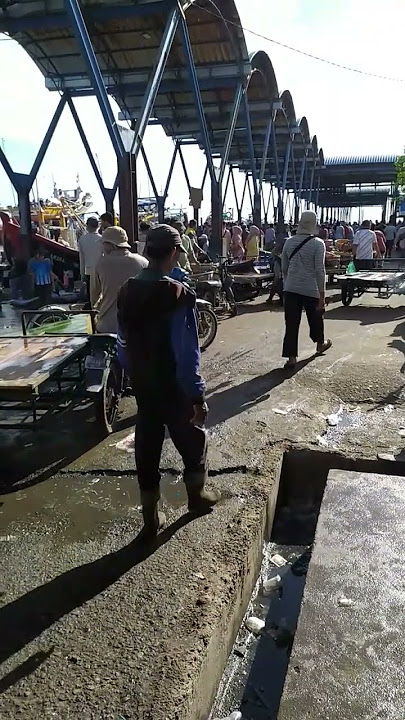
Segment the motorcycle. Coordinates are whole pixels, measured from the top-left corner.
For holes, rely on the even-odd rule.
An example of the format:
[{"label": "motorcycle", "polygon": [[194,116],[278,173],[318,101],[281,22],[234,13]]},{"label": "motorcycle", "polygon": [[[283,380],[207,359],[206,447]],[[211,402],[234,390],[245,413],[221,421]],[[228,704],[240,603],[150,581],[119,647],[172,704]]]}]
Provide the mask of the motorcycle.
[{"label": "motorcycle", "polygon": [[201,274],[194,278],[196,295],[200,298],[210,302],[213,308],[214,312],[227,313],[234,317],[237,313],[237,308],[232,289],[232,281],[230,277],[226,277],[220,266],[215,269],[219,275],[219,279],[212,279],[213,271]]},{"label": "motorcycle", "polygon": [[[215,339],[217,333],[218,327],[217,319],[210,302],[202,298],[196,297],[196,310],[199,344],[202,351],[209,347]],[[171,277],[196,291],[196,281],[190,278],[183,269],[176,267],[171,271]]]},{"label": "motorcycle", "polygon": [[218,323],[217,318],[211,304],[206,300],[197,297],[196,302],[196,309],[198,328],[199,344],[202,351],[209,347],[215,339],[218,328]]},{"label": "motorcycle", "polygon": [[220,264],[223,285],[231,289],[235,302],[240,302],[254,299],[260,295],[262,288],[262,283],[260,279],[260,272],[254,265],[255,260],[250,260],[237,263],[233,263],[226,259]]}]

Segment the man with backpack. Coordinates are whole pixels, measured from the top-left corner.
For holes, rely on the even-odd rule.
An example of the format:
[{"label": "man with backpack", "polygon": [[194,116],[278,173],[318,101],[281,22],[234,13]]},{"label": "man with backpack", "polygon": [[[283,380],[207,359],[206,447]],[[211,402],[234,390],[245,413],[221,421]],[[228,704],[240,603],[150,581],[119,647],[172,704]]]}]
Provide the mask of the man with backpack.
[{"label": "man with backpack", "polygon": [[325,293],[326,283],[325,260],[325,244],[317,235],[318,228],[316,214],[311,211],[304,211],[299,222],[296,235],[288,238],[284,244],[281,261],[284,289],[285,334],[283,346],[283,357],[288,358],[285,367],[292,369],[296,366],[298,351],[298,336],[303,308],[306,313],[310,331],[310,338],[316,345],[317,354],[321,354],[331,347],[331,340],[324,340],[324,327],[323,316],[325,308]]}]

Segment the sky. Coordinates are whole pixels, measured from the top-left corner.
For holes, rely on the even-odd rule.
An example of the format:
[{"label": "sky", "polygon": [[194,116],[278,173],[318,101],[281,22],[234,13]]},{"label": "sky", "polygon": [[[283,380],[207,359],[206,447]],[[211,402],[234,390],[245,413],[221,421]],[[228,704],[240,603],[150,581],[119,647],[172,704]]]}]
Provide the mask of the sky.
[{"label": "sky", "polygon": [[[297,117],[307,116],[311,135],[316,135],[326,157],[345,155],[374,155],[403,152],[405,142],[405,69],[403,59],[403,46],[395,29],[405,26],[405,4],[402,0],[294,0],[235,0],[244,28],[320,57],[371,73],[401,78],[404,82],[390,82],[347,71],[293,52],[250,33],[245,33],[249,51],[266,50],[273,64],[280,93],[287,88],[292,94]],[[46,90],[43,76],[25,52],[14,42],[0,35],[0,141],[14,170],[28,173],[58,101],[58,94]],[[65,109],[38,176],[39,196],[48,197],[52,194],[53,180],[64,189],[74,189],[78,174],[82,190],[92,193],[95,210],[103,212],[104,206],[100,192],[68,108]],[[77,109],[106,185],[112,184],[116,170],[115,158],[95,97],[76,100]],[[172,142],[159,127],[149,127],[145,137],[145,148],[159,188],[165,181],[173,148]],[[188,205],[187,187],[179,163],[175,167],[167,205],[178,207]],[[205,165],[202,153],[195,147],[185,149],[192,185],[200,185]],[[13,203],[13,192],[5,172],[0,166],[0,206]],[[138,195],[153,195],[142,160],[138,164]],[[207,183],[202,214],[209,213],[209,188]]]}]

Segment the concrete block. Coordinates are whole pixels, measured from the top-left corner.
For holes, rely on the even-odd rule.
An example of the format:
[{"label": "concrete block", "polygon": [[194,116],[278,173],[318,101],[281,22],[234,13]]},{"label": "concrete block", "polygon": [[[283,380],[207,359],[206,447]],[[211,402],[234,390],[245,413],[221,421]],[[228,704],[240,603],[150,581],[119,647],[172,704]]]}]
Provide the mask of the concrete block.
[{"label": "concrete block", "polygon": [[[300,616],[277,720],[405,720],[405,690],[404,671],[405,649],[404,633],[405,617],[404,545],[405,529],[405,479],[401,477],[340,471],[330,471],[321,508]],[[343,598],[353,600],[352,604],[338,601]]]}]

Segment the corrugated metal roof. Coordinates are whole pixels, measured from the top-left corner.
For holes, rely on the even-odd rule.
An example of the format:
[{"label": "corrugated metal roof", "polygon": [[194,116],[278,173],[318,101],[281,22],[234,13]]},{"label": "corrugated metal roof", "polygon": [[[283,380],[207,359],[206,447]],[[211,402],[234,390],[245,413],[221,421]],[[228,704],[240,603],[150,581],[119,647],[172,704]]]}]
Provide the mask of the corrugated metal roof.
[{"label": "corrugated metal roof", "polygon": [[[199,0],[198,5],[188,0],[181,0],[185,13],[211,141],[214,152],[221,152],[229,125],[236,84],[241,81],[247,88],[256,163],[261,160],[266,129],[271,116],[272,101],[279,99],[278,85],[270,58],[263,50],[248,56],[245,39],[234,0],[222,0],[215,5],[209,0]],[[167,18],[168,0],[94,0],[81,0],[81,7],[108,92],[114,97],[125,116],[137,117],[150,73],[154,65]],[[9,5],[0,15],[0,30],[5,30],[24,47],[44,75],[48,89],[61,90],[67,88],[78,93],[92,91],[84,62],[64,8],[63,0],[22,0]],[[201,141],[193,94],[190,88],[181,39],[178,33],[174,40],[153,113],[169,136],[190,137]],[[286,90],[280,97],[281,105],[277,111],[275,124],[281,167],[288,142],[292,136],[296,162],[306,152],[311,164],[319,157],[316,139],[311,142],[307,120],[303,117],[298,126],[291,94]],[[250,158],[247,140],[245,115],[241,108],[229,160],[244,169]],[[271,152],[266,171],[269,178],[275,173]],[[133,15],[132,8],[142,9],[142,14]],[[287,182],[292,183],[292,163]]]}]

